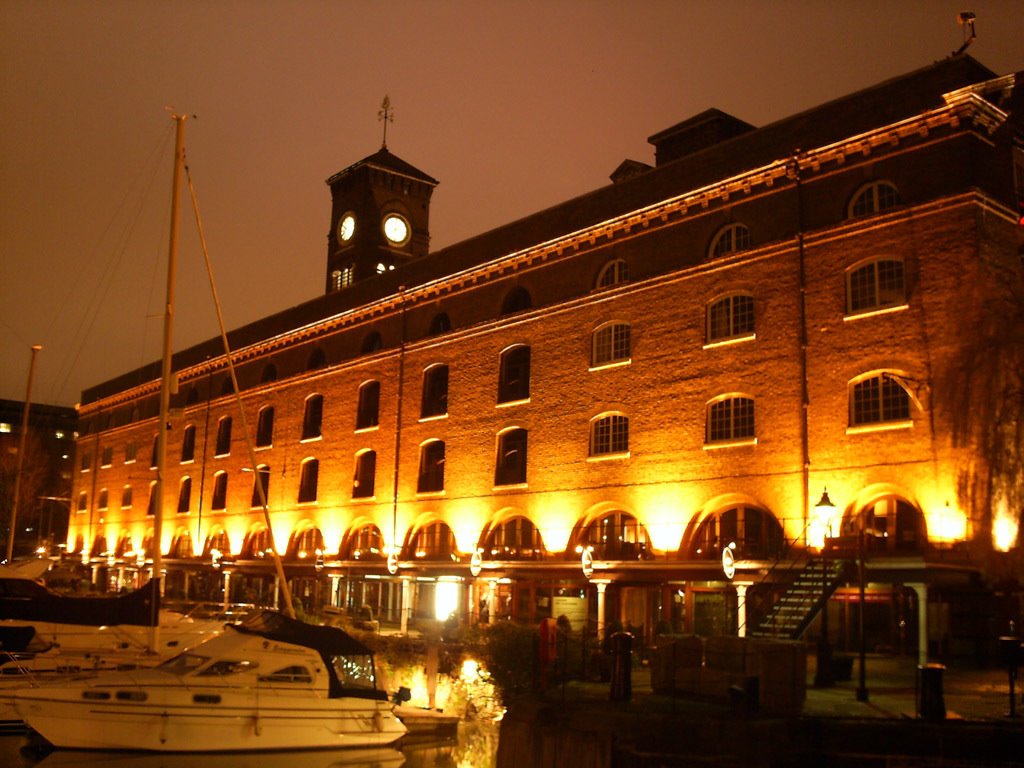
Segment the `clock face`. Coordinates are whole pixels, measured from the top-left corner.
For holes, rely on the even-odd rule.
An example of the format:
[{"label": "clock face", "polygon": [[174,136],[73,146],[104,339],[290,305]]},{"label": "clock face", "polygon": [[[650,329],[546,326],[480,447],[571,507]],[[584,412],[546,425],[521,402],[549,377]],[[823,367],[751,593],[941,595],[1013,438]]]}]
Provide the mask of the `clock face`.
[{"label": "clock face", "polygon": [[341,242],[346,242],[350,240],[354,234],[356,224],[354,215],[351,213],[346,213],[340,220],[338,226],[338,237]]},{"label": "clock face", "polygon": [[388,215],[384,218],[383,225],[383,231],[389,242],[394,245],[403,245],[409,240],[410,232],[408,222],[402,216],[393,213]]}]

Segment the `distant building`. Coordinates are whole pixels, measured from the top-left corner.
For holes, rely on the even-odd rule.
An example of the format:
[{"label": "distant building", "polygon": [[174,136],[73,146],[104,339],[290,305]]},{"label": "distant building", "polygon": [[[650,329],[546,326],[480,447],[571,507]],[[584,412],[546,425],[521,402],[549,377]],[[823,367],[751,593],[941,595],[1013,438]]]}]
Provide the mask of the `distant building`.
[{"label": "distant building", "polygon": [[[957,56],[760,128],[713,109],[652,136],[657,164],[624,161],[610,185],[442,250],[429,251],[429,202],[436,180],[384,149],[332,176],[325,295],[230,333],[245,419],[238,408],[218,339],[179,352],[169,441],[171,465],[162,500],[151,497],[160,364],[134,371],[83,392],[68,549],[113,585],[135,577],[153,558],[152,514],[161,508],[168,593],[199,598],[226,585],[232,599],[270,599],[274,578],[258,484],[265,490],[276,543],[296,597],[403,624],[453,614],[462,621],[530,621],[564,614],[576,628],[630,625],[644,641],[659,632],[802,634],[772,611],[808,562],[853,563],[862,537],[867,551],[866,610],[870,647],[917,653],[974,653],[997,635],[1015,607],[996,603],[999,590],[1020,576],[1020,378],[1024,365],[1020,206],[1024,184],[1022,76],[997,76],[969,56]],[[835,569],[824,581],[835,642],[848,644],[860,602],[855,569]]]},{"label": "distant building", "polygon": [[25,403],[20,401],[0,400],[0,496],[4,550],[8,539],[17,473],[21,466],[20,503],[18,507],[14,553],[16,559],[28,556],[40,549],[53,554],[57,544],[65,542],[72,478],[72,468],[78,417],[74,408],[34,404],[30,408],[24,461],[18,462]]}]

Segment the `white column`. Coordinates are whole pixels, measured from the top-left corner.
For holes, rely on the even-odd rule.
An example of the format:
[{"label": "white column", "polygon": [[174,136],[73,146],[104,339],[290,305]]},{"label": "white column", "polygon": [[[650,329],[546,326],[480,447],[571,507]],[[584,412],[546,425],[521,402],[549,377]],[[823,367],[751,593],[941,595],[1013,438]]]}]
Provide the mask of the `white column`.
[{"label": "white column", "polygon": [[497,623],[497,619],[496,590],[496,581],[492,580],[488,582],[488,623],[493,624]]},{"label": "white column", "polygon": [[340,574],[329,574],[330,586],[330,603],[331,607],[339,607],[339,602],[341,578]]},{"label": "white column", "polygon": [[747,614],[746,607],[746,594],[749,585],[746,583],[734,583],[737,596],[737,609],[738,637],[746,637],[747,630],[746,623]]},{"label": "white column", "polygon": [[598,643],[602,643],[605,639],[606,615],[606,589],[608,585],[608,581],[594,581],[597,588],[597,637]]},{"label": "white column", "polygon": [[922,665],[928,663],[928,627],[927,612],[928,608],[927,588],[927,584],[923,583],[914,583],[908,585],[913,589],[917,597],[918,605],[918,663]]},{"label": "white column", "polygon": [[412,591],[413,584],[411,579],[407,578],[402,578],[402,590],[400,611],[401,621],[400,630],[402,634],[407,634],[410,614],[411,613]]},{"label": "white column", "polygon": [[228,611],[230,603],[230,593],[231,573],[228,571],[224,571],[223,576],[223,606],[225,613]]},{"label": "white column", "polygon": [[274,610],[279,610],[280,584],[280,578],[275,574],[274,581],[273,602],[273,606]]}]

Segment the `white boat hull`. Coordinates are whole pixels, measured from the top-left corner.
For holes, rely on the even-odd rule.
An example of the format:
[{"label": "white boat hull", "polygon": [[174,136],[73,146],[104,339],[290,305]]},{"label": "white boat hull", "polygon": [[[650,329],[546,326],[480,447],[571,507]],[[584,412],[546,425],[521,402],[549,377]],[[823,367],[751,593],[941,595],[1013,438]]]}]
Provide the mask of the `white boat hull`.
[{"label": "white boat hull", "polygon": [[136,750],[166,752],[219,752],[372,747],[391,745],[407,732],[386,701],[348,697],[329,699],[277,695],[274,691],[251,691],[225,692],[223,688],[158,691],[148,690],[150,701],[118,703],[116,695],[107,701],[82,700],[79,692],[50,686],[18,692],[15,702],[19,714],[39,735],[58,748],[101,750]]}]

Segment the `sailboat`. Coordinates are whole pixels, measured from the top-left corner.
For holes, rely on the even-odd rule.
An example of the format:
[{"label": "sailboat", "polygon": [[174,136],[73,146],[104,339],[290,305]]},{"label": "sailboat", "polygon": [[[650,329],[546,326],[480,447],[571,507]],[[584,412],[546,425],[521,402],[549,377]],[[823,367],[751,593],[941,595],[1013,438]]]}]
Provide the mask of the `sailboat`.
[{"label": "sailboat", "polygon": [[[10,698],[21,719],[53,746],[66,748],[168,752],[220,752],[389,746],[408,732],[396,715],[385,691],[377,689],[372,651],[338,628],[307,625],[296,620],[287,586],[283,592],[286,615],[269,611],[251,616],[239,625],[227,625],[222,633],[152,668],[73,675],[13,691]],[[156,498],[163,499],[170,408],[172,335],[180,179],[184,163],[184,115],[176,115],[175,158],[160,401]],[[154,549],[149,605],[152,612],[150,648],[160,648],[158,613],[162,567],[162,505],[158,503],[154,519]],[[221,334],[236,394],[238,389],[222,319]],[[271,538],[271,553],[282,585],[287,585],[281,561]],[[262,485],[257,483],[268,527],[271,523]],[[254,467],[255,460],[243,409],[241,417]]]}]

